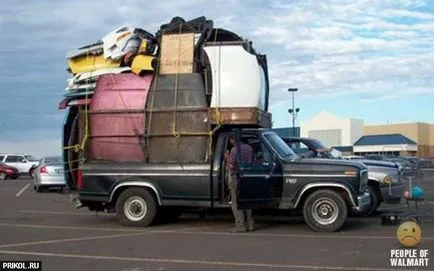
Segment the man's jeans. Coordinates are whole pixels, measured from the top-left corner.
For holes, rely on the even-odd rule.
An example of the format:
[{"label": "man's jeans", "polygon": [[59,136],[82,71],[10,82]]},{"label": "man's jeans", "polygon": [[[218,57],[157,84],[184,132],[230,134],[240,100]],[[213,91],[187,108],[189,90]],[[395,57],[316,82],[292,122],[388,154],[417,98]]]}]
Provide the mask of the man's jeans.
[{"label": "man's jeans", "polygon": [[[254,229],[254,221],[252,217],[252,210],[239,210],[237,204],[237,176],[234,174],[228,174],[228,184],[231,196],[231,205],[232,209],[235,219],[235,223],[237,228],[244,228],[250,231]],[[246,226],[247,223],[247,228]]]}]

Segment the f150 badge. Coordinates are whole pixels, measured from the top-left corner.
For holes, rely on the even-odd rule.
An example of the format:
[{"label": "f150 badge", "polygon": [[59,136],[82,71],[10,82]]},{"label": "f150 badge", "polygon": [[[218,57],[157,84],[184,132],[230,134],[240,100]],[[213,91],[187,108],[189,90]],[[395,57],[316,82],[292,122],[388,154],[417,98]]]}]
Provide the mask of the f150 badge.
[{"label": "f150 badge", "polygon": [[297,179],[293,178],[286,178],[285,182],[288,183],[289,183],[293,184],[297,182]]}]

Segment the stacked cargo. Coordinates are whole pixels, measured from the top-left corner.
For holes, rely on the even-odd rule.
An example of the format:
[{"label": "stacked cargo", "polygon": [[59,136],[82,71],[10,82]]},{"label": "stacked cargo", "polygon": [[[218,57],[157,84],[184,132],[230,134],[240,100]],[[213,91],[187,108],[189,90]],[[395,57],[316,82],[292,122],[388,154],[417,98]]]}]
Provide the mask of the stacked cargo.
[{"label": "stacked cargo", "polygon": [[255,127],[271,127],[271,116],[268,112],[268,74],[266,56],[257,54],[252,47],[252,43],[227,30],[213,27],[213,21],[201,17],[187,22],[179,17],[174,17],[169,24],[163,24],[155,35],[141,29],[128,26],[116,29],[94,44],[83,47],[68,54],[68,70],[73,76],[67,83],[67,92],[59,108],[70,108],[64,128],[63,144],[65,148],[64,157],[70,164],[69,171],[76,167],[75,161],[82,160],[164,162],[190,162],[207,161],[212,144],[213,132],[228,126],[239,125]]}]

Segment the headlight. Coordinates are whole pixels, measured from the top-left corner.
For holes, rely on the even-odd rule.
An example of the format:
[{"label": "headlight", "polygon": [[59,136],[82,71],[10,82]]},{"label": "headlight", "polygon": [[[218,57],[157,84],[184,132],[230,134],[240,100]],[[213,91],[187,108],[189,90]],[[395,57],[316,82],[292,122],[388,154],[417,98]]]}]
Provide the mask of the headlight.
[{"label": "headlight", "polygon": [[388,184],[392,183],[393,179],[392,176],[387,176],[383,178],[383,183]]},{"label": "headlight", "polygon": [[388,175],[383,178],[383,182],[384,184],[399,183],[400,177],[399,179],[399,175]]}]

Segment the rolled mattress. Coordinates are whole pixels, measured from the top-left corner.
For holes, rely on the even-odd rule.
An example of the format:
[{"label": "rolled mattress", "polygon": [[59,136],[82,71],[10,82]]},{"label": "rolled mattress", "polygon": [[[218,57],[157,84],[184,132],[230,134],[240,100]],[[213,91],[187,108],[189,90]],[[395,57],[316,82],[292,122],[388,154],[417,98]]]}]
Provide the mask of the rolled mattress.
[{"label": "rolled mattress", "polygon": [[152,81],[153,75],[138,76],[132,73],[126,73],[124,74],[109,74],[101,75],[97,82],[90,106],[89,121],[90,134],[89,141],[90,149],[89,158],[93,160],[128,161],[144,161],[144,155],[140,143],[144,133],[145,116],[144,112],[150,86]]}]

